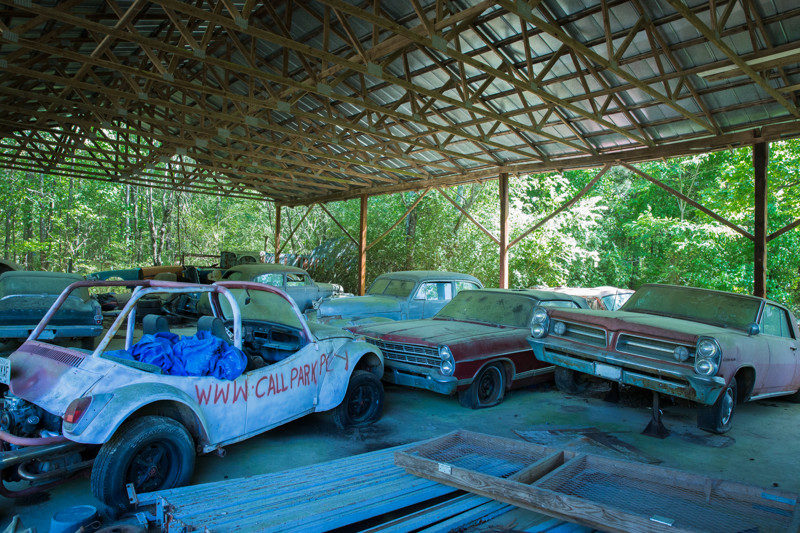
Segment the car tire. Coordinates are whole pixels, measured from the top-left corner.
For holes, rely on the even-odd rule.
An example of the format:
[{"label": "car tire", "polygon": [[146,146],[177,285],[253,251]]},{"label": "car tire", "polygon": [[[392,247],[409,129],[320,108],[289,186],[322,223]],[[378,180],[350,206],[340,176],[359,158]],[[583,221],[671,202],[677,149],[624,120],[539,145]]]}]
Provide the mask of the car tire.
[{"label": "car tire", "polygon": [[554,378],[556,386],[560,391],[569,394],[580,394],[586,391],[588,387],[589,381],[588,375],[563,367],[556,366],[554,373]]},{"label": "car tire", "polygon": [[471,409],[488,408],[499,404],[503,401],[505,392],[505,374],[502,365],[498,363],[494,363],[483,368],[478,374],[468,389],[459,392],[458,396],[460,405]]},{"label": "car tire", "polygon": [[195,463],[194,441],[186,428],[174,419],[158,416],[144,416],[125,423],[100,449],[93,465],[91,476],[91,489],[94,496],[109,507],[120,509],[128,508],[129,503],[125,484],[132,483],[138,494],[185,485],[192,475]]},{"label": "car tire", "polygon": [[735,378],[731,378],[730,382],[715,403],[710,406],[701,406],[698,411],[697,418],[697,426],[702,430],[717,434],[723,434],[730,430],[732,426],[732,419],[735,411],[737,396],[737,384]]},{"label": "car tire", "polygon": [[362,427],[370,425],[381,418],[384,400],[384,390],[380,379],[371,372],[363,370],[357,370],[352,373],[343,401],[333,410],[333,417],[336,424],[341,430],[353,427]]}]

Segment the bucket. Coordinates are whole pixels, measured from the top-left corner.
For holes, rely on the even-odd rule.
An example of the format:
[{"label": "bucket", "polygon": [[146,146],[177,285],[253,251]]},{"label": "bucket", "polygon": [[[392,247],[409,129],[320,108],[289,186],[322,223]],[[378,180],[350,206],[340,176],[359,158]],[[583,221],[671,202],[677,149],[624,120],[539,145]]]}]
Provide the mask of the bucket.
[{"label": "bucket", "polygon": [[51,520],[50,529],[50,533],[75,533],[80,527],[88,524],[97,518],[97,510],[94,506],[88,505],[79,505],[66,508],[59,511],[54,514]]}]

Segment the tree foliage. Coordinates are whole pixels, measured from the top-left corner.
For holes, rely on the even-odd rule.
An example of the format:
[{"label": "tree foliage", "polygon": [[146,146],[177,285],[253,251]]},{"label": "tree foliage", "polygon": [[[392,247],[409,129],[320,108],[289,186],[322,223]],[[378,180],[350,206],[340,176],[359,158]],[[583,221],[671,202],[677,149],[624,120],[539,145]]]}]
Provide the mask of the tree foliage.
[{"label": "tree foliage", "polygon": [[[25,264],[29,269],[88,271],[182,262],[202,266],[212,264],[221,250],[274,251],[276,208],[272,203],[185,193],[178,191],[17,171],[2,171],[0,205],[4,222],[3,257]],[[624,167],[615,167],[605,174],[587,194],[509,249],[509,285],[513,287],[610,285],[635,288],[646,282],[681,284],[747,293],[753,290],[753,244],[749,239]],[[488,286],[496,286],[499,275],[499,250],[496,242],[437,191],[430,191],[401,223],[368,249],[368,282],[383,272],[408,269],[452,270],[474,274]],[[752,234],[754,228],[752,150],[739,149],[642,164],[638,168]],[[282,209],[281,244],[285,253],[326,259],[309,265],[319,280],[341,283],[350,291],[356,290],[356,246],[319,206]],[[589,183],[598,170],[571,171],[510,178],[510,241],[545,219]],[[774,232],[793,222],[800,213],[800,140],[790,140],[771,144],[769,163],[769,232]],[[799,268],[800,231],[795,228],[768,242],[768,295],[796,307],[800,303]],[[497,181],[447,188],[445,193],[495,238],[501,233]],[[367,242],[372,243],[389,230],[419,197],[417,192],[370,197]],[[359,230],[359,200],[326,204],[327,209],[354,239]],[[156,171],[169,174],[169,166],[161,165]]]}]

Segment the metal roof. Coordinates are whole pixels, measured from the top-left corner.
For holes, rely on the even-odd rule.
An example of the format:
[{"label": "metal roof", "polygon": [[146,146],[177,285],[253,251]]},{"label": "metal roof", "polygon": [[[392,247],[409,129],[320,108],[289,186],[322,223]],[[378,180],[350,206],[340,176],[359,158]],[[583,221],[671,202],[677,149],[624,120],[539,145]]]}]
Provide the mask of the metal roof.
[{"label": "metal roof", "polygon": [[153,0],[0,0],[0,128],[0,166],[11,169],[270,200],[288,206],[493,179],[501,172],[515,174],[671,157],[800,135],[797,91],[800,87],[800,8],[795,0],[503,0],[496,2],[469,0],[350,1],[340,0]]}]

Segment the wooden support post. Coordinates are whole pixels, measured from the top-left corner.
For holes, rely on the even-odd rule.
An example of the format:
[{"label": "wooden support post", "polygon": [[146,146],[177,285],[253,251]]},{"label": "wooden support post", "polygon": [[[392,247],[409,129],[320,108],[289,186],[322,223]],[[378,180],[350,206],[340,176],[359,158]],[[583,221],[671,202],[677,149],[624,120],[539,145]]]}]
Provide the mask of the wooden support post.
[{"label": "wooden support post", "polygon": [[500,173],[499,178],[500,221],[500,241],[499,246],[500,250],[499,261],[499,288],[508,288],[508,253],[509,233],[508,229],[509,207],[508,173]]},{"label": "wooden support post", "polygon": [[365,295],[366,275],[366,259],[367,237],[367,222],[368,196],[365,195],[361,196],[360,211],[359,249],[358,276],[358,295]]},{"label": "wooden support post", "polygon": [[280,240],[281,218],[281,206],[277,205],[276,213],[275,236],[275,246],[274,263],[279,265],[280,259]]},{"label": "wooden support post", "polygon": [[753,145],[754,181],[755,185],[754,204],[754,286],[753,295],[766,298],[767,243],[768,217],[767,213],[768,193],[768,186],[767,171],[769,146],[766,142]]}]

